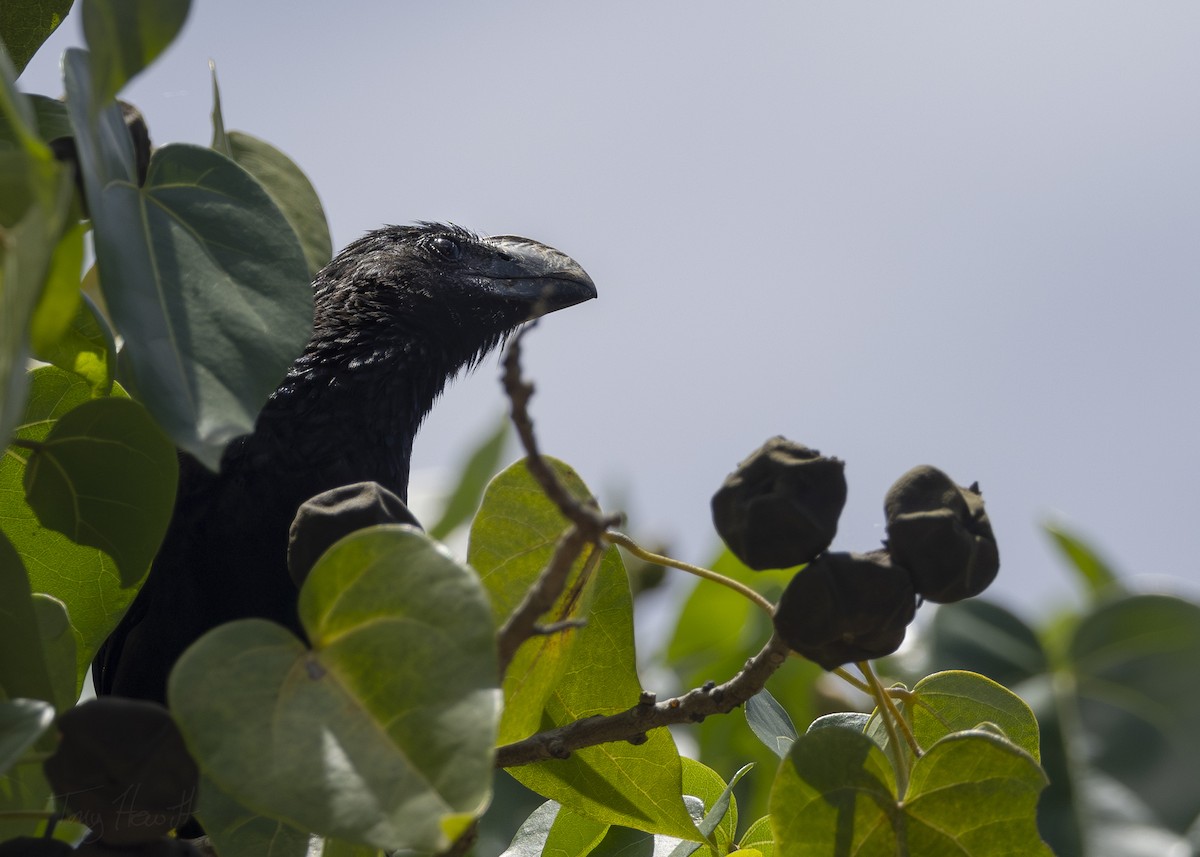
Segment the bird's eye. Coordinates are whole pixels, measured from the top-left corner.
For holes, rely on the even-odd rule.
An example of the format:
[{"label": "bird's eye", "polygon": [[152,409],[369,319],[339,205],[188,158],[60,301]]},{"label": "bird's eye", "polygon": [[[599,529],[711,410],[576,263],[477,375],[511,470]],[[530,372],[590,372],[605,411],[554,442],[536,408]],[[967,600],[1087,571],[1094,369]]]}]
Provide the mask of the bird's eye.
[{"label": "bird's eye", "polygon": [[456,261],[460,259],[462,255],[462,249],[459,243],[451,238],[444,236],[436,236],[428,244],[438,256],[447,261]]}]

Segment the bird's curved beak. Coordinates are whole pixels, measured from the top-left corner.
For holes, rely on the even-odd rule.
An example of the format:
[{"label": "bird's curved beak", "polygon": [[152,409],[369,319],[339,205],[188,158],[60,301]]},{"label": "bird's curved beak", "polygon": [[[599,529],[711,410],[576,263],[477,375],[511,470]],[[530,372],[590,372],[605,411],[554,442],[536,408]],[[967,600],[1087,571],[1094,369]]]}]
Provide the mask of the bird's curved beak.
[{"label": "bird's curved beak", "polygon": [[528,305],[530,319],[598,297],[597,290],[591,278],[575,260],[558,250],[534,240],[518,236],[502,235],[484,238],[484,242],[495,250],[485,275],[495,282],[506,297]]}]

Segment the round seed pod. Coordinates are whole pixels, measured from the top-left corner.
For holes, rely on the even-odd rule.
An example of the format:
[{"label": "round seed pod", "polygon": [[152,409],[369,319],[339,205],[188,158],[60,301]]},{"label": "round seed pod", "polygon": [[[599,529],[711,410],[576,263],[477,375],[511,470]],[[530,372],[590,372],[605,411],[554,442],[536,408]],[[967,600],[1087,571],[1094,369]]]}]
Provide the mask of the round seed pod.
[{"label": "round seed pod", "polygon": [[998,547],[977,484],[963,489],[943,472],[931,466],[923,465],[908,471],[887,492],[884,505],[887,524],[887,548],[899,564],[910,570],[915,591],[925,599],[938,603],[949,603],[977,595],[985,590],[995,578],[999,569]]},{"label": "round seed pod", "polygon": [[916,604],[912,584],[906,570],[894,566],[885,550],[865,554],[833,552],[823,554],[792,578],[777,605],[774,617],[775,630],[791,649],[829,670],[848,663],[882,657],[895,651],[904,639],[906,626],[914,619]]},{"label": "round seed pod", "polygon": [[62,714],[56,722],[62,739],[54,753],[43,764],[44,773],[68,812],[90,828],[107,846],[129,845],[158,839],[187,820],[195,799],[199,776],[197,767],[185,747],[181,734],[164,706],[144,701],[111,696],[90,700]]},{"label": "round seed pod", "polygon": [[821,456],[818,451],[780,437],[774,437],[743,461],[712,498],[712,514],[717,531],[733,553],[749,568],[759,570],[790,567],[809,562],[827,548],[836,534],[838,519],[846,501],[847,491],[843,462],[835,458]]},{"label": "round seed pod", "polygon": [[328,490],[311,498],[301,505],[290,527],[287,557],[289,573],[298,588],[302,585],[312,567],[323,553],[338,540],[353,532],[373,525],[394,523],[411,525],[420,528],[420,523],[397,495],[375,482],[360,482]]}]

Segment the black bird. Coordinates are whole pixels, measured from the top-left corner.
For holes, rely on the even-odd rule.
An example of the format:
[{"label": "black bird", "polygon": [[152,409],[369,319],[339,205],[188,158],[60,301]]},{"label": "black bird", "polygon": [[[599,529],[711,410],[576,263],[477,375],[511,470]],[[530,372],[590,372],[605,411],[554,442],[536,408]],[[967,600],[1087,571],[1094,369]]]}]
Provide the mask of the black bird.
[{"label": "black bird", "polygon": [[164,702],[168,671],[187,646],[216,625],[245,616],[272,619],[300,634],[296,588],[285,565],[289,527],[298,507],[311,496],[345,484],[373,480],[406,500],[413,436],[447,382],[463,369],[473,366],[524,321],[596,297],[594,282],[573,259],[541,243],[514,236],[481,237],[457,226],[424,223],[375,230],[349,246],[316,276],[314,329],[311,341],[258,416],[254,432],[230,443],[215,474],[184,453],[173,519],[148,578],[122,622],[99,651],[92,667],[96,691]]}]

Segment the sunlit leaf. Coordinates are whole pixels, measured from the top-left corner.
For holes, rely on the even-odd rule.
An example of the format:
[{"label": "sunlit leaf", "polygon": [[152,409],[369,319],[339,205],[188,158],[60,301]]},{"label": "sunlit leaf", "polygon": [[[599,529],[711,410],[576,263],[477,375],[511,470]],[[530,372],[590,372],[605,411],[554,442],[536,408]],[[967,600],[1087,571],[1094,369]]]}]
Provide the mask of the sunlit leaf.
[{"label": "sunlit leaf", "polygon": [[43,526],[64,534],[74,543],[98,548],[115,561],[124,585],[131,585],[141,578],[153,560],[170,520],[179,473],[175,448],[138,403],[122,398],[99,398],[84,403],[61,416],[45,438],[36,443],[25,467],[24,482],[27,499]]},{"label": "sunlit leaf", "polygon": [[899,799],[894,771],[884,754],[867,736],[855,731],[832,728],[812,731],[800,737],[778,772],[772,792],[771,815],[777,853],[785,857],[848,855],[859,857],[892,857],[896,854],[949,854],[978,857],[1052,854],[1037,835],[1036,798],[1047,780],[1032,758],[1010,742],[984,731],[956,733],[934,744],[913,766],[904,800]]},{"label": "sunlit leaf", "polygon": [[485,806],[491,785],[498,696],[490,609],[477,577],[422,533],[410,527],[391,525],[362,530],[336,543],[316,564],[300,592],[300,614],[312,649],[281,627],[259,619],[241,620],[216,628],[191,647],[178,662],[168,683],[171,708],[205,774],[240,803],[260,813],[324,835],[381,848],[445,849]]},{"label": "sunlit leaf", "polygon": [[[578,562],[565,592],[544,622],[583,617],[588,624],[528,641],[519,649],[505,678],[505,711],[500,740],[509,741],[590,716],[617,713],[637,703],[641,693],[633,641],[632,602],[627,577],[616,548],[609,548],[584,580],[585,560]],[[694,840],[700,837],[681,799],[680,759],[667,730],[652,730],[643,744],[598,745],[573,752],[568,759],[516,767],[509,772],[527,787],[574,810],[608,823]],[[504,621],[552,555],[557,540],[569,526],[520,461],[500,473],[489,486],[472,528],[469,561],[479,572],[491,596],[496,623]],[[561,462],[547,459],[569,491],[580,497],[588,496],[587,488],[573,470]]]},{"label": "sunlit leaf", "polygon": [[[114,560],[96,548],[78,545],[61,533],[43,527],[24,496],[25,463],[31,452],[27,448],[10,447],[0,459],[0,528],[13,544],[27,569],[33,591],[51,594],[67,606],[77,649],[77,686],[81,684],[91,659],[136,594],[136,589],[124,588]],[[43,441],[63,415],[92,399],[94,391],[84,378],[54,367],[43,367],[32,372],[31,394],[15,437],[33,443]],[[113,385],[113,396],[125,396],[119,385]]]}]

